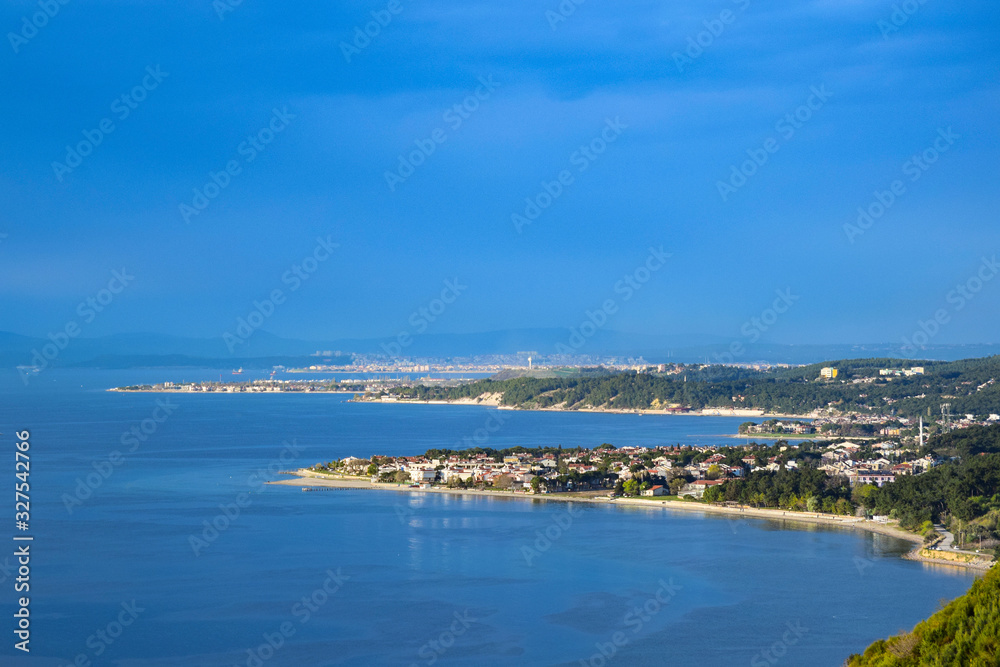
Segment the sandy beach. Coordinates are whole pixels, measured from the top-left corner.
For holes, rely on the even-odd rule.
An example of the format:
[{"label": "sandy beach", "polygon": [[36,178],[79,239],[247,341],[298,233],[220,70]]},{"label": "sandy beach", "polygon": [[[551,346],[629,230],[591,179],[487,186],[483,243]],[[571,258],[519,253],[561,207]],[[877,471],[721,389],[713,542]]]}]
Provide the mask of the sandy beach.
[{"label": "sandy beach", "polygon": [[859,530],[888,536],[907,541],[916,546],[904,558],[927,563],[978,570],[988,569],[989,565],[982,562],[960,562],[947,558],[931,558],[932,551],[923,549],[923,537],[893,525],[854,517],[747,507],[729,507],[709,505],[693,501],[666,500],[659,498],[618,498],[613,500],[603,496],[569,493],[538,494],[439,487],[415,488],[405,484],[373,483],[366,478],[352,477],[333,477],[302,469],[289,474],[295,478],[270,482],[271,484],[316,489],[361,489],[416,493],[434,493],[541,501],[595,503],[651,509],[718,515],[741,519],[762,519],[787,523],[789,529],[795,529],[797,524],[811,524],[855,531]]},{"label": "sandy beach", "polygon": [[[497,397],[493,395],[486,398],[468,398],[452,400],[413,400],[409,399],[388,401],[358,399],[351,402],[379,405],[448,405],[493,407],[502,410],[533,412],[558,412],[592,414],[618,414],[707,417],[742,417],[749,420],[758,419],[785,419],[808,420],[817,419],[817,414],[803,415],[768,413],[758,410],[734,410],[707,408],[681,412],[665,409],[646,409],[630,408],[626,409],[604,408],[591,408],[569,409],[559,407],[537,408],[529,408],[501,405]],[[781,437],[796,437],[792,433]]]},{"label": "sandy beach", "polygon": [[[768,413],[753,409],[740,409],[706,408],[681,412],[665,409],[639,409],[591,408],[569,409],[559,407],[537,408],[526,408],[501,405],[498,394],[483,397],[448,400],[413,400],[409,399],[385,401],[377,400],[354,399],[349,402],[377,405],[397,406],[402,405],[446,405],[491,407],[501,410],[514,410],[530,412],[554,412],[604,414],[717,417],[742,417],[749,420],[760,419],[779,419],[812,420],[818,418],[816,414],[801,415],[791,414]],[[350,390],[296,391],[194,391],[184,388],[172,388],[126,389],[122,387],[107,388],[108,392],[137,393],[174,393],[197,394],[281,394],[285,393],[304,394],[360,394],[361,392]],[[783,434],[775,437],[780,438],[804,439],[793,434]],[[741,437],[737,433],[724,437]],[[768,434],[760,434],[760,438],[768,438]]]}]

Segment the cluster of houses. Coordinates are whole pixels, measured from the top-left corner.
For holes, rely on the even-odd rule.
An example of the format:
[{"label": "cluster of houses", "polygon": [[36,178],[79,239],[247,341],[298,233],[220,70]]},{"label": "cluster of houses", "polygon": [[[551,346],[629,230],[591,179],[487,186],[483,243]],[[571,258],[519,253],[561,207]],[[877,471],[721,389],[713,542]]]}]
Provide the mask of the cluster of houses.
[{"label": "cluster of houses", "polygon": [[[825,424],[829,424],[837,426],[849,426],[870,425],[875,427],[874,432],[883,437],[898,437],[908,430],[912,432],[917,430],[918,420],[910,418],[873,413],[871,414],[853,414],[824,416],[813,420],[812,425],[817,431],[822,431]],[[962,414],[950,415],[947,420],[938,422],[937,426],[943,430],[950,430],[966,428],[973,426],[986,426],[1000,422],[1000,414],[992,413],[984,418],[973,414]],[[992,384],[992,380],[981,386]]]},{"label": "cluster of houses", "polygon": [[[623,482],[635,478],[673,480],[683,477],[683,483],[644,485],[641,495],[657,496],[673,494],[701,498],[707,488],[758,470],[771,471],[800,467],[794,456],[795,445],[781,446],[781,455],[760,458],[750,446],[746,448],[747,454],[738,465],[726,465],[727,457],[714,447],[696,446],[657,448],[633,446],[614,449],[572,450],[556,453],[540,450],[508,453],[501,458],[482,452],[454,452],[443,456],[376,457],[372,460],[350,457],[339,462],[336,467],[345,472],[371,476],[373,480],[396,479],[419,485],[443,484],[484,485],[525,493],[546,493],[594,488],[586,484],[587,472],[598,489],[613,475]],[[921,474],[938,463],[930,456],[902,462],[905,453],[896,442],[884,442],[874,445],[875,458],[859,460],[860,445],[846,441],[829,445],[821,452],[819,469],[828,475],[846,477],[853,484],[871,484],[882,486],[902,475]],[[681,460],[690,460],[693,452],[699,461],[684,465]]]},{"label": "cluster of houses", "polygon": [[179,392],[206,393],[271,393],[294,392],[316,392],[337,391],[336,387],[329,381],[320,382],[309,380],[282,380],[266,379],[241,382],[183,382],[179,383],[169,382],[152,385],[139,385],[119,388],[118,391]]},{"label": "cluster of houses", "polygon": [[[398,457],[375,457],[378,463],[373,471],[370,460],[350,457],[339,462],[342,470],[359,474],[374,472],[373,481],[402,472],[410,483],[423,485],[458,482],[498,486],[528,493],[574,490],[571,473],[597,473],[609,453],[616,454],[616,460],[609,461],[603,474],[616,476],[624,482],[639,474],[668,479],[678,476],[695,479],[681,490],[682,495],[701,497],[706,487],[722,483],[726,478],[740,476],[744,471],[742,467],[731,467],[724,464],[722,454],[714,453],[701,462],[685,466],[676,466],[675,457],[683,452],[715,450],[709,447],[652,448],[637,446],[606,450],[573,450],[557,456],[550,452],[542,454],[525,452],[507,455],[498,461],[486,453],[453,453],[446,457],[431,458],[424,456]],[[666,486],[657,485],[643,491],[643,495],[654,496],[667,495],[671,492]],[[532,486],[532,479],[540,478],[537,491]]]},{"label": "cluster of houses", "polygon": [[816,427],[811,423],[799,421],[783,420],[767,420],[759,424],[751,422],[741,425],[739,430],[741,434],[786,434],[797,435],[812,434],[816,432]]},{"label": "cluster of houses", "polygon": [[907,377],[915,375],[923,375],[925,371],[924,367],[913,367],[909,369],[880,369],[879,374],[881,376],[892,376],[896,377],[905,376]]},{"label": "cluster of houses", "polygon": [[850,442],[831,444],[821,455],[822,463],[819,468],[831,476],[846,476],[851,484],[872,484],[880,487],[902,475],[919,474],[928,470],[938,462],[930,455],[912,461],[893,463],[893,459],[897,460],[903,452],[897,443],[889,442],[877,443],[871,447],[877,452],[878,458],[861,461],[855,459],[861,446]]}]

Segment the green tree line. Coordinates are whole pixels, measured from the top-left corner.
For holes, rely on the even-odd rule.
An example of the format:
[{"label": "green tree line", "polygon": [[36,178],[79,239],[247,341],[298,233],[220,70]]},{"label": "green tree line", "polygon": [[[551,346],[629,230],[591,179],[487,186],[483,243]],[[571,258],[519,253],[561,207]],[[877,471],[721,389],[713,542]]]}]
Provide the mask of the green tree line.
[{"label": "green tree line", "polygon": [[883,640],[876,641],[860,655],[851,655],[846,663],[846,667],[1000,667],[1000,570],[993,568],[981,579],[975,582],[967,594],[955,600],[908,632]]},{"label": "green tree line", "polygon": [[924,365],[925,374],[887,379],[879,375],[880,368],[898,369],[901,365],[900,360],[880,359],[850,360],[826,363],[841,371],[837,381],[819,379],[820,364],[791,369],[756,371],[720,366],[693,367],[678,374],[632,372],[551,378],[523,377],[501,380],[486,379],[449,388],[418,386],[401,390],[402,396],[424,400],[472,398],[488,393],[501,393],[503,405],[530,408],[543,408],[561,405],[569,409],[589,408],[646,409],[674,404],[695,409],[736,407],[797,414],[830,407],[843,411],[863,413],[886,413],[893,411],[900,416],[939,416],[941,403],[951,403],[953,414],[970,413],[981,417],[1000,412],[1000,384],[993,379],[1000,376],[1000,357],[951,362],[911,362]]}]

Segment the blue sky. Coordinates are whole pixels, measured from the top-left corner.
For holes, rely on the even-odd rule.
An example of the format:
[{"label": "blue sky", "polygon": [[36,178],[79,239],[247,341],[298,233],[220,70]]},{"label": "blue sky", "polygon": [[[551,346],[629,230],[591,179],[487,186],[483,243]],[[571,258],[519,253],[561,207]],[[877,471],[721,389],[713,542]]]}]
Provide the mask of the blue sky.
[{"label": "blue sky", "polygon": [[[973,278],[1000,247],[998,206],[1000,15],[991,3],[929,0],[894,18],[893,2],[856,1],[586,2],[555,24],[556,0],[497,3],[398,0],[389,22],[347,59],[343,47],[390,2],[244,2],[219,15],[220,2],[108,1],[64,4],[34,32],[23,23],[42,10],[36,2],[7,2],[0,11],[0,100],[4,121],[0,143],[0,329],[38,336],[59,329],[124,266],[136,278],[85,327],[84,336],[141,331],[218,337],[277,288],[285,298],[262,328],[281,336],[312,339],[392,336],[456,278],[467,287],[427,329],[436,333],[576,325],[609,298],[617,302],[606,328],[637,333],[735,335],[787,288],[799,297],[763,339],[788,343],[895,342],[943,309],[948,316],[933,342],[995,342],[1000,313],[1000,280],[985,279],[960,308],[950,291]],[[564,171],[573,179],[536,219],[519,230],[511,219]],[[614,285],[646,262],[651,245],[673,254],[627,301]],[[296,290],[282,276],[316,249],[318,236],[340,245]],[[896,180],[902,193],[861,234],[844,230]],[[180,211],[231,161],[237,172],[197,216]],[[114,127],[74,169],[53,168],[78,144],[107,118]],[[393,189],[385,178],[419,143],[436,147]],[[754,154],[768,159],[723,198],[719,185]],[[262,130],[269,143],[256,150],[243,143]],[[911,157],[925,152],[936,161],[914,168]],[[601,154],[576,152],[593,141]],[[445,112],[465,102],[464,117]],[[122,94],[133,100],[125,118]]]}]

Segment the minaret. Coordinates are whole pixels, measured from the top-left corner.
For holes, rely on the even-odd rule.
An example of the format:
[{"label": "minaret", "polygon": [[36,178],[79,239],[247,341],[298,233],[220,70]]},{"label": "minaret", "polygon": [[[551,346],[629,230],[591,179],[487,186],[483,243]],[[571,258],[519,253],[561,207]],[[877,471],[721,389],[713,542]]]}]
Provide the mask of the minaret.
[{"label": "minaret", "polygon": [[531,370],[532,368],[532,358],[530,355],[528,358],[528,369]]},{"label": "minaret", "polygon": [[921,415],[920,422],[920,445],[921,449],[923,448],[924,444],[924,426],[922,417]]}]

